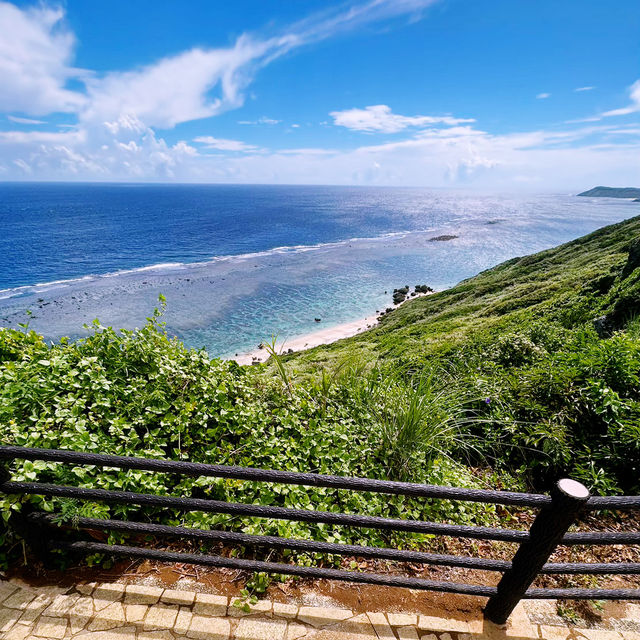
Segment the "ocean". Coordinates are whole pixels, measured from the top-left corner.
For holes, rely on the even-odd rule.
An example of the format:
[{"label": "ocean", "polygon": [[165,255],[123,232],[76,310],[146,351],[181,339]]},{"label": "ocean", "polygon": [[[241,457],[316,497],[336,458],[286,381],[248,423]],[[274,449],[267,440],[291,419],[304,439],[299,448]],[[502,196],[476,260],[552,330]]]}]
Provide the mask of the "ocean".
[{"label": "ocean", "polygon": [[158,304],[159,293],[167,298],[166,320],[168,330],[190,346],[206,348],[211,356],[227,357],[254,349],[258,343],[276,336],[281,340],[368,316],[391,305],[392,289],[406,285],[426,284],[441,290],[507,259],[555,246],[607,225],[639,214],[638,204],[627,200],[577,197],[571,194],[486,194],[458,191],[400,188],[306,186],[0,183],[0,325],[15,327],[29,319],[29,326],[51,340],[86,335],[83,325],[98,317],[102,324],[122,328],[140,327]]}]

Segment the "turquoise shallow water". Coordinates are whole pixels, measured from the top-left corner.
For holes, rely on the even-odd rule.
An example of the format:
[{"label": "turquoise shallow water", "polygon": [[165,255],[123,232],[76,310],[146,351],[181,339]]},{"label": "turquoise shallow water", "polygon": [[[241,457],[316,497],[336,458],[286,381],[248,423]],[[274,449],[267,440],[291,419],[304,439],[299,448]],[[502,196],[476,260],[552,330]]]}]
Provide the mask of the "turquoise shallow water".
[{"label": "turquoise shallow water", "polygon": [[[153,309],[161,292],[167,298],[167,328],[191,346],[206,347],[211,355],[227,356],[249,350],[272,335],[292,337],[319,329],[313,318],[322,317],[321,328],[357,319],[390,305],[392,288],[404,285],[427,284],[440,290],[504,260],[553,246],[639,213],[637,202],[554,194],[520,195],[377,188],[162,185],[4,185],[0,186],[0,323],[14,327],[25,319],[25,310],[32,310],[31,326],[52,340],[83,335],[82,325],[98,317],[103,324],[129,328],[141,325]],[[432,240],[442,234],[458,236],[449,242]]]}]

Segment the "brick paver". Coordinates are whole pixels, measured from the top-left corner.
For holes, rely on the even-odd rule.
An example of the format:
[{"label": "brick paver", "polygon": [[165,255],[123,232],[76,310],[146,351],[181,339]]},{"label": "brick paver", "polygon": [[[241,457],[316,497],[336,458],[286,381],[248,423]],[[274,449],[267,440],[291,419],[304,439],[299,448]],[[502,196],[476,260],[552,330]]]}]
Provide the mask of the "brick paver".
[{"label": "brick paver", "polygon": [[303,606],[260,600],[246,611],[233,605],[226,596],[153,586],[115,583],[77,585],[69,589],[54,587],[30,587],[19,581],[0,581],[0,639],[6,640],[371,640],[640,640],[640,604],[627,603],[621,616],[589,629],[569,626],[551,618],[547,612],[520,604],[504,629],[477,617],[468,619],[428,616],[409,611],[359,613],[343,608]]}]

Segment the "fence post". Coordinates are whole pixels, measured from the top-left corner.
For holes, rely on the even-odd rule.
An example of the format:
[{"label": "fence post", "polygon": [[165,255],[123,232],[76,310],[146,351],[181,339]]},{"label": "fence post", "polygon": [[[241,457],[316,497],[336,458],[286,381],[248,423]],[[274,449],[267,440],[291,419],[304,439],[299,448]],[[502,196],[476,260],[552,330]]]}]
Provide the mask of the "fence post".
[{"label": "fence post", "polygon": [[588,489],[578,482],[570,479],[562,479],[554,487],[551,492],[552,503],[540,511],[531,526],[529,540],[522,543],[513,557],[512,567],[505,572],[497,587],[497,594],[490,598],[484,610],[485,617],[496,624],[504,624],[538,574],[579,514],[590,495]]}]

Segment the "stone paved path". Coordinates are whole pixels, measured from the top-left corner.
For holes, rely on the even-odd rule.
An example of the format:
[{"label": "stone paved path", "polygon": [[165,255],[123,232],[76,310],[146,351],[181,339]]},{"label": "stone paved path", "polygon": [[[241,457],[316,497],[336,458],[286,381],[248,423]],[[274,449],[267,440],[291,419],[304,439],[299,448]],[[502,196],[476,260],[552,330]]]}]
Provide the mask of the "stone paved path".
[{"label": "stone paved path", "polygon": [[514,640],[518,639],[569,640],[640,640],[640,604],[626,604],[624,616],[609,622],[608,628],[585,629],[550,623],[532,607],[528,614],[522,605],[515,611],[507,628],[502,629],[479,618],[463,621],[411,613],[371,612],[357,614],[348,609],[304,606],[259,600],[248,613],[233,605],[226,596],[183,590],[129,584],[111,583],[80,585],[71,588],[47,587],[33,588],[18,581],[0,581],[0,639],[5,640],[45,639],[104,640],[442,640]]}]

